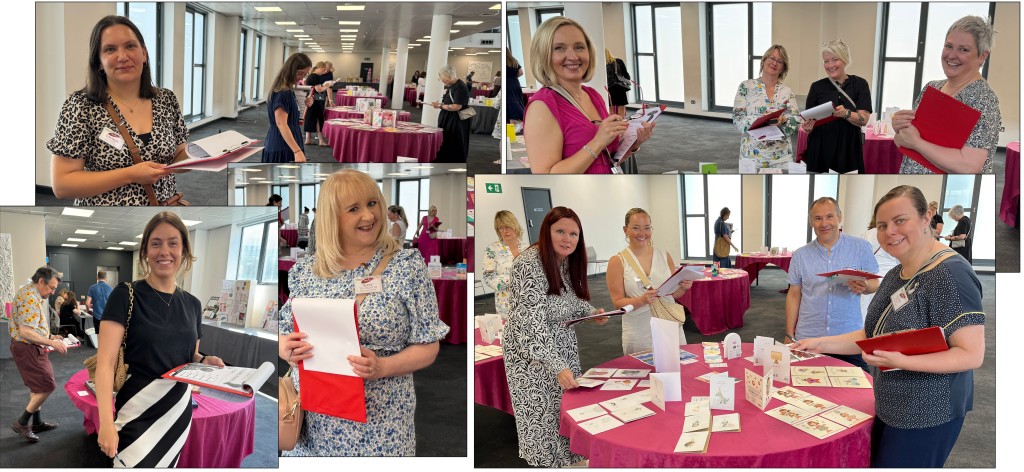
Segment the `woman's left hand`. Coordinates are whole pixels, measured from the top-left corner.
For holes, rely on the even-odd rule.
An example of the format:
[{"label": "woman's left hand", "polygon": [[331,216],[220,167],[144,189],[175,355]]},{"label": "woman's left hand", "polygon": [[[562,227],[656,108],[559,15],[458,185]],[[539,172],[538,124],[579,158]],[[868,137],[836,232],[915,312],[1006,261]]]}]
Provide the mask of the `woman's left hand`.
[{"label": "woman's left hand", "polygon": [[878,367],[897,368],[902,368],[903,362],[908,356],[896,351],[883,351],[877,350],[872,353],[862,352],[862,358],[867,364]]},{"label": "woman's left hand", "polygon": [[847,111],[843,105],[838,105],[840,106],[836,107],[832,115],[833,117],[841,119],[845,119],[847,116]]},{"label": "woman's left hand", "polygon": [[637,129],[637,136],[636,141],[634,145],[634,149],[638,148],[642,144],[651,137],[653,133],[653,129],[655,124],[646,122],[642,122],[641,127]]},{"label": "woman's left hand", "polygon": [[208,356],[201,362],[204,364],[219,367],[225,367],[225,364],[221,358],[217,356]]},{"label": "woman's left hand", "polygon": [[688,290],[692,287],[693,281],[691,280],[684,280],[679,283],[679,289],[680,289],[684,292]]},{"label": "woman's left hand", "polygon": [[384,365],[384,358],[380,358],[371,350],[364,347],[360,347],[362,356],[348,356],[348,360],[357,376],[367,379],[378,379],[386,376]]},{"label": "woman's left hand", "polygon": [[[595,318],[592,320],[597,324],[602,326],[608,323],[609,321],[609,317],[605,316],[607,317],[603,317]],[[598,309],[596,313],[592,313],[595,314],[600,314],[604,313],[604,309]]]},{"label": "woman's left hand", "polygon": [[908,125],[908,126],[896,132],[894,139],[895,144],[898,146],[916,150],[916,145],[921,139],[919,131],[914,125]]},{"label": "woman's left hand", "polygon": [[865,293],[867,289],[867,285],[866,281],[856,280],[851,280],[846,283],[849,289],[856,294],[861,295]]}]

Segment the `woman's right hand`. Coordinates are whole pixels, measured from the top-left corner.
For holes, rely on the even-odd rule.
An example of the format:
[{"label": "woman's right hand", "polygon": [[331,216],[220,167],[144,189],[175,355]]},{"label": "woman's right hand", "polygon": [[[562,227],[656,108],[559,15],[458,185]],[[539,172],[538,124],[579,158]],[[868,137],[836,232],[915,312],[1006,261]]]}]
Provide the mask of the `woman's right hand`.
[{"label": "woman's right hand", "polygon": [[891,119],[893,130],[897,132],[910,126],[912,121],[916,116],[914,110],[900,110],[895,113]]},{"label": "woman's right hand", "polygon": [[824,348],[824,338],[806,338],[795,342],[791,347],[792,350],[806,351],[816,353],[822,353]]},{"label": "woman's right hand", "polygon": [[101,425],[98,434],[98,444],[103,454],[112,459],[117,454],[119,437],[117,432],[113,424],[107,426]]},{"label": "woman's right hand", "polygon": [[642,296],[644,300],[647,305],[651,305],[656,300],[658,296],[656,290],[652,288],[648,288]]},{"label": "woman's right hand", "polygon": [[802,130],[808,133],[813,132],[814,124],[816,121],[815,119],[806,119],[801,125]]},{"label": "woman's right hand", "polygon": [[298,162],[303,163],[307,162],[306,157],[304,153],[305,152],[301,150],[295,153],[294,152],[295,162]]},{"label": "woman's right hand", "polygon": [[577,383],[573,374],[570,369],[566,368],[561,371],[557,374],[557,381],[561,387],[565,390],[573,389],[579,387],[578,383]]},{"label": "woman's right hand", "polygon": [[279,356],[290,364],[294,366],[300,361],[313,357],[312,349],[314,347],[309,343],[303,340],[307,335],[301,332],[293,332],[279,339]]},{"label": "woman's right hand", "polygon": [[594,138],[597,149],[592,149],[596,152],[599,152],[609,146],[613,141],[624,133],[628,128],[628,122],[618,115],[612,114],[607,117],[599,124],[597,132]]},{"label": "woman's right hand", "polygon": [[147,185],[151,185],[156,183],[157,181],[171,173],[169,169],[166,169],[165,165],[149,161],[143,161],[128,168],[130,171],[130,179],[132,183]]}]

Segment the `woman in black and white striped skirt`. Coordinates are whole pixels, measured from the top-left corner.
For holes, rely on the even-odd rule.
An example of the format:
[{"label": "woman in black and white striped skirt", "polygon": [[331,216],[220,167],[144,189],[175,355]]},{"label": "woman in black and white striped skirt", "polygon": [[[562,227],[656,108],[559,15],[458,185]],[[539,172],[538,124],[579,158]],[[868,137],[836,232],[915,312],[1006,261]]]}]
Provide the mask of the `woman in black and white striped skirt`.
[{"label": "woman in black and white striped skirt", "polygon": [[[98,440],[101,452],[114,459],[114,467],[174,467],[190,430],[192,415],[189,384],[161,378],[162,374],[181,364],[196,362],[217,366],[225,366],[220,357],[199,355],[202,305],[196,297],[176,287],[175,280],[184,262],[185,273],[190,270],[194,259],[186,228],[179,216],[169,212],[160,212],[149,221],[143,233],[138,266],[145,278],[131,283],[130,289],[124,283],[113,290],[105,308],[99,344],[96,374],[96,390],[100,421]],[[129,365],[128,378],[115,399],[116,420],[111,404],[114,369],[118,349],[126,329],[125,362]]]}]

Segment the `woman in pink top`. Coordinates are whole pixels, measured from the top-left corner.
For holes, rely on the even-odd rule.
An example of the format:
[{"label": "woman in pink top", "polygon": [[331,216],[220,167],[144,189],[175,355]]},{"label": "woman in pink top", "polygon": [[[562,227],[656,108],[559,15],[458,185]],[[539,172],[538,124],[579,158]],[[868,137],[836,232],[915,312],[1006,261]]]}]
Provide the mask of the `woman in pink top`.
[{"label": "woman in pink top", "polygon": [[[527,138],[527,152],[532,173],[569,173],[610,174],[612,167],[611,158],[618,149],[620,136],[627,130],[628,124],[621,116],[608,114],[605,102],[596,90],[582,85],[593,77],[596,54],[590,39],[578,23],[565,17],[554,17],[544,22],[534,35],[531,50],[531,71],[538,82],[545,86],[530,98],[524,121],[524,133]],[[627,155],[632,153],[651,136],[653,125],[644,123]],[[553,86],[561,86],[583,109],[583,113],[567,99],[554,90]]]}]

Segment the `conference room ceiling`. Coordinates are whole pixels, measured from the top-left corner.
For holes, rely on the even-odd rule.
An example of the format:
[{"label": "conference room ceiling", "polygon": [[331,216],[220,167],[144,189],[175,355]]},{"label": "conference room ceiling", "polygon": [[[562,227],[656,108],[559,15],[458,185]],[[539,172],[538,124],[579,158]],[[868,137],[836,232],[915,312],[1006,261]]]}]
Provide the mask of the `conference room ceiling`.
[{"label": "conference room ceiling", "polygon": [[[197,229],[210,230],[233,224],[248,224],[274,219],[276,215],[276,208],[260,207],[184,207],[162,208],[140,207],[79,207],[75,209],[94,210],[90,217],[63,215],[65,207],[3,207],[0,211],[14,213],[44,215],[46,245],[59,247],[63,244],[78,244],[77,248],[98,249],[106,249],[110,247],[120,247],[129,252],[140,249],[141,236],[147,223],[153,215],[164,210],[172,211],[184,220],[199,221],[200,223],[188,227],[190,231]],[[97,231],[97,234],[76,234],[76,230]],[[135,245],[122,245],[121,242],[135,242]],[[69,241],[69,238],[83,239],[86,241]]]},{"label": "conference room ceiling", "polygon": [[235,186],[258,185],[311,184],[322,182],[329,174],[344,169],[355,169],[367,174],[376,180],[389,179],[423,178],[451,173],[466,173],[465,165],[455,164],[390,164],[368,163],[355,164],[325,163],[309,163],[292,167],[280,164],[255,164],[231,167],[232,181]]},{"label": "conference room ceiling", "polygon": [[[372,2],[350,3],[328,2],[301,3],[281,2],[230,3],[214,2],[200,3],[201,7],[221,14],[241,17],[243,26],[273,37],[285,38],[285,45],[299,47],[300,43],[295,34],[306,34],[328,53],[341,53],[341,34],[357,34],[353,52],[379,54],[384,47],[397,48],[398,37],[408,38],[412,42],[431,34],[432,16],[444,14],[452,16],[452,30],[460,30],[450,35],[452,40],[501,27],[501,10],[491,10],[499,1],[464,3],[405,2],[391,3]],[[338,5],[364,5],[365,9],[361,11],[337,11]],[[259,12],[255,7],[280,7],[281,12]],[[477,26],[454,25],[459,21],[482,21]],[[338,21],[360,21],[359,25],[341,25]],[[421,46],[417,46],[412,49],[429,49],[429,42],[423,42]],[[296,25],[279,25],[275,22],[295,21]],[[340,29],[359,29],[354,33],[342,33]],[[288,29],[302,29],[304,32],[287,32]]]}]

